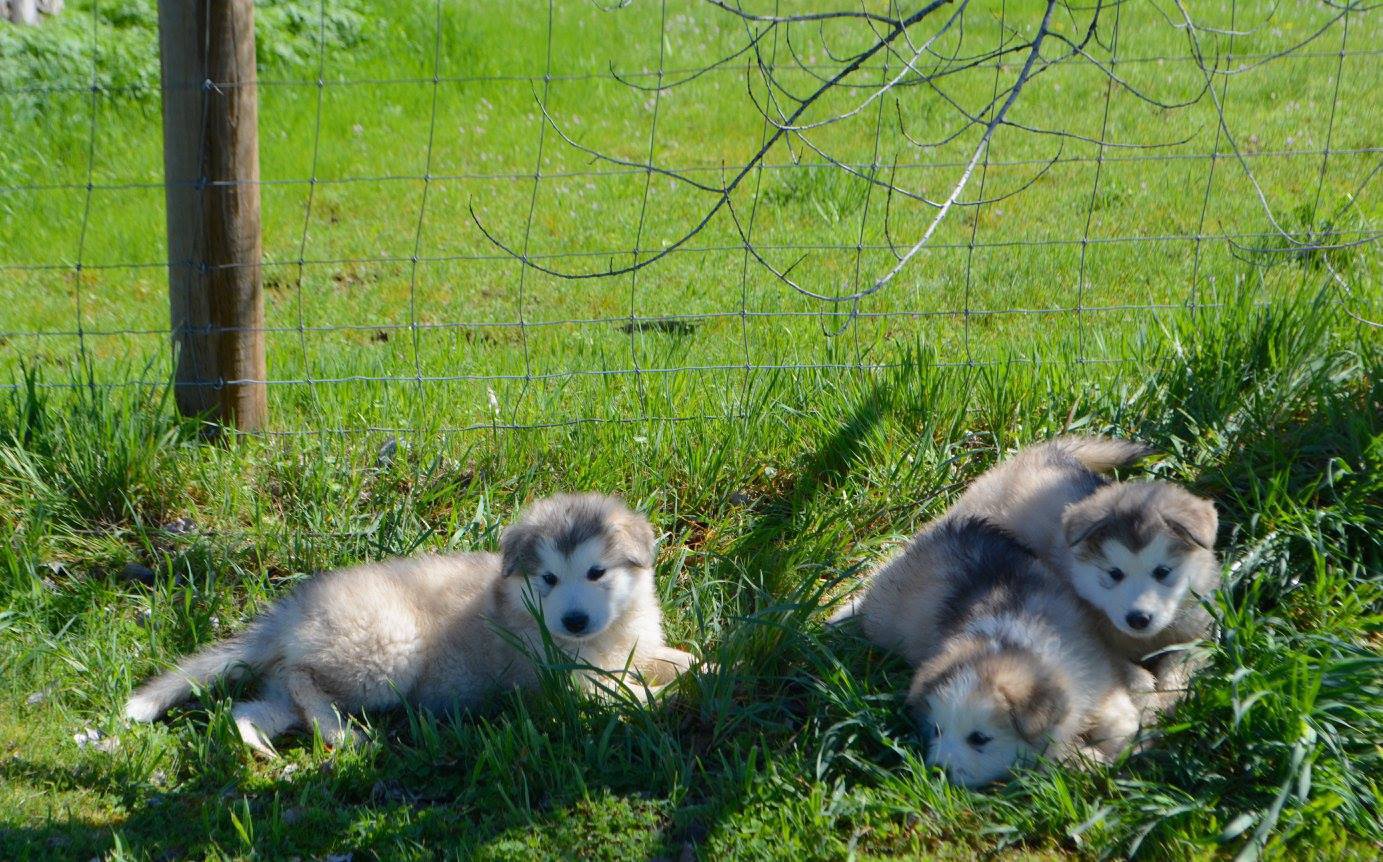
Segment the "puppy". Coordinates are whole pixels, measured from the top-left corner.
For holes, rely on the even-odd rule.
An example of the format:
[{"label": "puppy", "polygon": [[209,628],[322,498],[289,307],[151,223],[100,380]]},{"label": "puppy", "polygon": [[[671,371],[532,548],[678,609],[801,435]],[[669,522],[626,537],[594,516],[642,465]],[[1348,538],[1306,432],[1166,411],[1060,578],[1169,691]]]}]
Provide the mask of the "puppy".
[{"label": "puppy", "polygon": [[1187,685],[1196,664],[1170,647],[1197,639],[1207,632],[1211,620],[1199,600],[1219,586],[1219,566],[1212,549],[1218,522],[1213,504],[1169,483],[1118,483],[1103,475],[1115,467],[1126,467],[1153,453],[1143,444],[1111,438],[1067,436],[1028,447],[980,477],[966,494],[969,504],[1006,527],[1066,576],[1090,613],[1102,640],[1117,653],[1151,670],[1158,696],[1144,699],[1146,707],[1167,710]]},{"label": "puppy", "polygon": [[1027,447],[979,478],[965,494],[966,505],[1004,525],[1066,576],[1087,607],[1104,642],[1120,655],[1150,670],[1159,696],[1146,700],[1149,707],[1168,709],[1187,685],[1195,664],[1170,647],[1195,640],[1207,632],[1211,619],[1199,600],[1219,586],[1219,564],[1212,549],[1218,524],[1214,505],[1174,485],[1160,482],[1119,483],[1103,475],[1115,467],[1126,467],[1153,453],[1143,444],[1110,438],[1069,436]]},{"label": "puppy", "polygon": [[1101,437],[1065,436],[1026,447],[977,478],[967,490],[958,504],[1003,526],[1027,546],[1051,562],[1064,563],[1067,544],[1062,539],[1062,518],[1068,507],[1087,498],[1111,482],[1103,474],[1115,468],[1128,466],[1152,454],[1152,448],[1136,442]]},{"label": "puppy", "polygon": [[1067,582],[1009,528],[1025,507],[1009,508],[1007,499],[993,495],[993,483],[981,477],[944,516],[923,529],[899,555],[874,573],[863,597],[832,620],[857,617],[867,637],[880,646],[898,653],[917,667],[907,701],[928,737],[928,761],[943,767],[952,781],[974,788],[1002,778],[1014,767],[1043,755],[1063,760],[1081,754],[1100,760],[1111,758],[1129,742],[1140,727],[1141,711],[1132,694],[1152,687],[1146,672],[1106,649]]},{"label": "puppy", "polygon": [[1214,504],[1175,485],[1163,482],[1108,483],[1063,512],[1058,560],[1077,592],[1092,610],[1103,639],[1122,655],[1142,663],[1155,675],[1157,691],[1165,693],[1162,706],[1170,706],[1186,688],[1198,662],[1171,648],[1203,637],[1208,631],[1212,619],[1200,600],[1220,588],[1220,564],[1213,549],[1219,522]]},{"label": "puppy", "polygon": [[665,645],[653,577],[654,533],[648,521],[611,496],[558,495],[535,503],[501,537],[501,555],[482,553],[391,560],[323,574],[301,585],[251,624],[245,632],[195,654],[136,690],[123,710],[129,720],[149,722],[215,679],[253,673],[260,678],[258,699],[234,705],[232,714],[243,740],[258,752],[272,754],[272,739],[285,731],[316,724],[328,744],[339,745],[355,736],[343,716],[364,709],[383,709],[406,702],[430,710],[473,707],[506,688],[535,689],[540,670],[532,658],[544,656],[544,635],[566,655],[596,670],[577,671],[579,681],[590,687],[604,672],[633,675],[638,683],[659,687],[690,666],[693,657]]}]

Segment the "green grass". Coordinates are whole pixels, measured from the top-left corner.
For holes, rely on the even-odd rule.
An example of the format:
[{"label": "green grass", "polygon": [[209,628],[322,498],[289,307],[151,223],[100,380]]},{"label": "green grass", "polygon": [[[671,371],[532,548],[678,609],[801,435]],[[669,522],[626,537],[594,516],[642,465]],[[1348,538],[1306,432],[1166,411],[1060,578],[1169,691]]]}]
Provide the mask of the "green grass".
[{"label": "green grass", "polygon": [[[1234,295],[1248,256],[1270,264],[1255,288],[1264,300],[1319,288],[1329,273],[1314,259],[1248,251],[1206,236],[1234,235],[1248,248],[1283,246],[1242,167],[1217,147],[1215,109],[1207,97],[1184,109],[1155,109],[1081,62],[1054,66],[1033,81],[1011,116],[1021,123],[1098,136],[1108,100],[1108,138],[1136,144],[1186,142],[1149,151],[1096,145],[1004,128],[965,198],[992,198],[1020,188],[1055,154],[1060,159],[1028,189],[989,206],[952,212],[925,253],[890,286],[850,310],[801,296],[749,261],[725,212],[682,252],[631,278],[570,282],[523,269],[480,234],[470,208],[497,237],[561,267],[589,271],[632,261],[633,248],[662,249],[705,211],[712,197],[655,177],[643,201],[645,175],[592,160],[547,130],[531,231],[526,230],[541,128],[533,79],[545,72],[546,2],[442,4],[440,42],[435,3],[364,3],[358,35],[328,20],[318,132],[317,62],[302,43],[315,29],[264,24],[265,53],[260,100],[268,370],[273,381],[343,381],[269,387],[276,428],[414,427],[425,418],[445,429],[489,423],[534,424],[560,419],[731,414],[743,391],[743,366],[891,364],[919,338],[945,363],[1081,353],[1086,359],[1119,360],[1161,321]],[[71,368],[82,338],[104,380],[113,360],[156,360],[146,378],[165,380],[167,317],[161,139],[156,93],[113,89],[94,101],[74,67],[69,90],[47,93],[42,114],[0,100],[0,124],[24,131],[0,138],[0,371],[28,364]],[[1226,115],[1277,221],[1298,236],[1361,240],[1378,221],[1373,118],[1383,111],[1383,74],[1370,51],[1383,35],[1378,14],[1358,11],[1294,53],[1227,78]],[[752,234],[770,259],[817,292],[844,292],[857,278],[872,279],[894,262],[886,240],[909,246],[934,212],[844,176],[801,145],[778,144],[733,202],[745,222],[759,195]],[[657,69],[661,4],[640,2],[611,13],[585,1],[555,3],[550,113],[569,136],[626,160],[647,158],[654,100],[611,80],[607,71]],[[758,146],[765,124],[746,95],[744,66],[732,63],[658,99],[654,160],[711,181]],[[974,130],[925,152],[906,143],[892,97],[850,121],[812,133],[814,143],[852,164],[879,159],[909,189],[943,198],[978,139]],[[1120,77],[1165,101],[1189,100],[1205,87],[1184,38],[1151,3],[1120,10]],[[1208,39],[1205,50],[1232,51],[1241,66],[1307,38],[1339,13],[1321,5],[1237,4],[1239,38]],[[704,3],[672,0],[665,28],[666,67],[690,69],[743,43],[743,26]],[[1340,300],[1358,315],[1378,319],[1379,257],[1368,244],[1331,252],[1353,294]],[[938,139],[957,127],[957,112],[928,89],[897,90],[909,136]],[[947,35],[937,48],[968,53],[995,46],[1000,24],[987,8],[967,16],[963,44]],[[945,96],[977,111],[994,92],[993,68],[945,78]],[[693,316],[688,329],[622,331],[627,317]],[[65,22],[73,55],[82,57],[87,2],[72,2]],[[116,30],[133,53],[155,54],[156,32],[148,24]],[[123,53],[97,53],[98,81],[117,81]],[[841,27],[825,34],[837,55],[861,41],[860,32]],[[281,1],[259,10],[266,22],[315,4]],[[798,32],[797,50],[827,63],[815,33]],[[820,114],[855,104],[854,89],[827,100]],[[1202,9],[1205,25],[1229,28],[1225,9]],[[559,395],[571,404],[557,418],[536,408]],[[1082,20],[1063,14],[1056,24],[1063,35],[1082,33]],[[807,74],[784,67],[784,85],[805,89]]]},{"label": "green grass", "polygon": [[[1379,842],[1380,634],[1383,435],[1377,338],[1349,330],[1324,304],[1304,301],[1263,311],[1246,305],[1205,318],[1135,358],[1142,373],[1109,373],[1089,389],[1090,369],[1067,364],[936,369],[918,352],[897,371],[787,389],[760,378],[744,420],[566,428],[417,442],[381,468],[374,440],[334,436],[202,445],[156,390],[113,397],[86,387],[16,391],[1,413],[0,501],[15,515],[0,546],[0,622],[1,856],[319,855],[352,850],[385,856],[676,856],[690,845],[704,858],[934,855],[957,858],[995,849],[1030,856],[1129,854],[1186,859],[1263,848],[1274,854],[1369,858]],[[849,637],[822,630],[817,599],[942,509],[960,486],[1008,448],[1070,428],[1140,435],[1169,455],[1152,469],[1220,501],[1229,591],[1214,607],[1222,628],[1187,703],[1144,753],[1097,771],[1033,773],[986,795],[951,788],[922,763],[901,700],[907,669]],[[126,729],[113,716],[132,683],[190,647],[229,632],[308,571],[418,549],[494,548],[498,524],[524,500],[562,488],[616,489],[647,509],[666,535],[658,570],[672,638],[720,664],[654,709],[584,700],[562,686],[477,716],[380,715],[364,748],[332,757],[306,739],[277,763],[254,762],[237,741],[224,707],[178,712],[168,724]],[[120,740],[114,752],[76,747],[71,736],[91,726]],[[120,578],[129,561],[155,569],[153,587]],[[161,528],[179,516],[197,523],[190,535]]]},{"label": "green grass", "polygon": [[[748,267],[727,221],[638,278],[560,284],[496,255],[469,221],[469,204],[505,239],[522,237],[531,183],[474,174],[532,174],[538,133],[529,81],[483,80],[439,85],[431,182],[416,279],[410,267],[432,105],[433,3],[362,3],[361,42],[327,48],[318,177],[415,177],[316,186],[304,257],[298,272],[307,186],[277,181],[310,177],[316,113],[315,61],[290,13],[315,4],[276,3],[287,48],[263,52],[261,124],[270,377],[342,382],[270,386],[274,435],[206,444],[170,407],[163,270],[109,266],[164,258],[161,160],[157,103],[137,88],[99,95],[92,179],[91,218],[85,219],[90,93],[61,91],[1,106],[0,178],[0,422],[0,858],[320,857],[353,851],[356,858],[865,858],[1268,857],[1372,858],[1378,854],[1383,702],[1383,345],[1362,317],[1380,317],[1379,257],[1373,244],[1313,254],[1242,251],[1215,239],[1091,243],[1077,317],[1080,245],[1047,241],[1099,239],[1197,234],[1214,131],[1208,103],[1166,113],[1113,93],[1110,135],[1143,142],[1192,135],[1175,160],[1107,160],[1091,211],[1095,147],[1068,140],[1056,167],[1023,194],[981,209],[969,291],[964,287],[973,212],[958,213],[901,279],[844,320]],[[1150,470],[1218,501],[1227,583],[1206,670],[1146,751],[1092,772],[1034,771],[985,794],[950,787],[926,765],[901,702],[907,668],[822,623],[818,606],[948,505],[963,485],[1012,448],[1068,430],[1136,435],[1165,453]],[[374,715],[367,744],[332,756],[311,738],[287,744],[282,762],[254,761],[235,738],[225,698],[151,727],[123,728],[115,716],[131,685],[190,648],[229,633],[312,571],[394,554],[496,547],[499,526],[534,496],[578,487],[622,492],[665,533],[657,568],[671,639],[719,665],[653,708],[583,699],[561,684],[474,716]],[[1322,149],[1341,35],[1338,24],[1308,49],[1230,79],[1226,98],[1236,135],[1260,153]],[[882,243],[882,202],[837,173],[805,167],[765,170],[755,234],[765,245],[844,243]],[[1372,230],[1379,200],[1365,180],[1378,153],[1334,154],[1316,200],[1321,156],[1260,156],[1251,163],[1279,222],[1302,237]],[[743,70],[711,74],[659,103],[658,161],[712,168],[744,158],[763,128],[744,98]],[[632,249],[643,176],[544,178],[531,234],[534,253]],[[444,4],[440,73],[473,77],[542,73],[546,4]],[[554,73],[656,67],[659,3],[604,13],[593,3],[556,4]],[[550,110],[585,142],[637,160],[646,154],[651,109],[609,79],[555,80]],[[1097,134],[1106,91],[1100,77],[1072,65],[1042,76],[1014,118]],[[1380,67],[1367,55],[1346,58],[1331,149],[1375,147]],[[743,30],[701,3],[669,3],[668,66],[689,67],[731,45]],[[1282,3],[1270,27],[1253,28],[1270,4],[1239,3],[1235,52],[1266,53],[1304,38],[1333,14],[1327,7]],[[1263,234],[1269,221],[1236,161],[1219,159],[1203,232]],[[1185,55],[1185,41],[1149,4],[1122,9],[1121,58]],[[706,202],[654,181],[641,248],[658,248]],[[1186,63],[1128,62],[1130,79],[1167,97],[1196,87]],[[854,273],[854,251],[813,254],[795,274],[833,291]],[[955,117],[915,88],[901,95],[913,135],[938,133]],[[873,116],[822,137],[840,159],[870,161]],[[1051,156],[1053,140],[1004,131],[992,156],[1005,161]],[[124,27],[111,66],[152,50],[148,22]],[[1360,52],[1379,41],[1378,12],[1351,14],[1347,49]],[[992,69],[955,79],[950,95],[973,107],[990,94]],[[544,174],[592,168],[548,134]],[[673,326],[619,329],[632,309],[640,316],[724,314]],[[1021,185],[1033,166],[991,167],[986,196]],[[928,211],[894,205],[889,230],[915,237]],[[968,21],[968,47],[993,44],[998,23],[985,14]],[[62,26],[79,38],[90,4],[72,1]],[[973,135],[924,158],[938,164],[964,157]],[[880,152],[915,160],[885,123]],[[926,167],[927,190],[945,189],[956,169]],[[153,570],[152,585],[123,576],[129,564]],[[102,746],[74,742],[88,728],[105,734]],[[654,417],[629,423],[562,423],[630,416]],[[1228,10],[1205,9],[1208,22],[1228,27]],[[866,274],[893,259],[866,252]]]}]

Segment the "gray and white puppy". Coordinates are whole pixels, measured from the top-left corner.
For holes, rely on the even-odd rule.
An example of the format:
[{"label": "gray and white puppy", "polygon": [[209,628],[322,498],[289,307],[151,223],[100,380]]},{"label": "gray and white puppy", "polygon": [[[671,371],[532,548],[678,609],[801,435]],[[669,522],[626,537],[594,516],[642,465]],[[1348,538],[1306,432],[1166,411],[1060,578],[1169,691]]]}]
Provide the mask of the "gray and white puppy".
[{"label": "gray and white puppy", "polygon": [[263,754],[273,754],[271,739],[291,729],[317,725],[328,744],[340,744],[356,735],[344,717],[363,709],[382,709],[406,703],[433,710],[475,707],[506,688],[535,689],[540,679],[533,657],[544,656],[544,632],[561,651],[596,670],[578,671],[578,680],[589,687],[605,673],[633,675],[636,683],[660,687],[692,664],[691,655],[665,645],[653,579],[654,533],[648,521],[613,497],[598,494],[562,495],[535,502],[501,537],[501,554],[479,553],[389,560],[322,574],[300,586],[254,621],[245,632],[198,652],[136,690],[123,710],[129,720],[150,721],[213,680],[250,673],[259,677],[258,699],[235,704],[232,714],[244,742]]},{"label": "gray and white puppy", "polygon": [[1023,452],[981,476],[945,515],[925,527],[903,551],[873,574],[864,594],[831,620],[857,617],[866,635],[879,646],[899,653],[917,668],[907,702],[930,735],[927,760],[943,767],[954,782],[976,787],[1004,777],[1014,766],[1044,755],[1064,760],[1078,754],[1108,760],[1134,738],[1143,718],[1142,694],[1153,687],[1148,673],[1109,649],[1100,639],[1091,616],[1048,558],[1064,506],[1083,494],[1032,473]]},{"label": "gray and white puppy", "polygon": [[966,495],[977,506],[984,508],[1064,575],[1089,609],[1104,642],[1121,655],[1151,670],[1157,690],[1168,694],[1149,703],[1160,708],[1169,707],[1185,689],[1195,665],[1184,652],[1168,649],[1204,636],[1211,621],[1200,599],[1218,588],[1220,568],[1213,549],[1218,524],[1214,504],[1166,482],[1117,482],[1104,475],[1114,468],[1128,466],[1152,454],[1152,448],[1133,441],[1091,436],[1066,436],[1030,446],[978,479]]},{"label": "gray and white puppy", "polygon": [[1093,608],[1104,640],[1123,655],[1143,663],[1155,676],[1157,689],[1171,696],[1163,705],[1170,705],[1186,687],[1197,663],[1173,647],[1205,636],[1212,620],[1201,600],[1221,587],[1221,568],[1214,550],[1218,521],[1214,504],[1176,485],[1163,482],[1108,483],[1065,510],[1062,519],[1062,547],[1057,558],[1078,594]]}]

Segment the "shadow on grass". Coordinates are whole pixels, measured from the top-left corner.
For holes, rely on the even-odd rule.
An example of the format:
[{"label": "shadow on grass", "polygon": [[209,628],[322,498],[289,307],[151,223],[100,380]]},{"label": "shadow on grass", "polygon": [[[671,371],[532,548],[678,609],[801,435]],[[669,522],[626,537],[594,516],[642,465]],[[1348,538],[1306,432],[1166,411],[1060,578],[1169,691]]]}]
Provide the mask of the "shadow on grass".
[{"label": "shadow on grass", "polygon": [[[649,775],[618,763],[606,774],[583,763],[583,751],[564,742],[543,754],[516,755],[477,778],[465,761],[468,754],[486,759],[486,740],[456,748],[449,744],[425,762],[410,744],[406,718],[387,719],[384,748],[314,758],[301,749],[313,745],[312,739],[285,740],[284,759],[258,768],[191,768],[192,776],[168,790],[155,786],[144,772],[121,764],[119,753],[72,767],[17,753],[0,762],[0,780],[16,788],[33,788],[54,800],[48,818],[41,825],[0,827],[0,857],[8,859],[93,858],[120,850],[134,858],[161,859],[220,855],[318,858],[333,853],[368,850],[383,857],[447,848],[448,855],[463,858],[494,842],[523,859],[540,848],[548,858],[582,858],[599,845],[605,855],[621,845],[629,858],[677,857],[688,840],[671,834],[702,835],[695,823],[677,829],[670,804],[647,793]],[[490,727],[489,745],[504,736],[534,738],[534,724],[510,718]],[[435,724],[444,734],[472,739],[485,720]],[[243,751],[226,750],[217,759],[248,757]],[[539,783],[544,773],[560,773],[563,780]],[[604,820],[611,829],[603,833],[591,826]]]}]

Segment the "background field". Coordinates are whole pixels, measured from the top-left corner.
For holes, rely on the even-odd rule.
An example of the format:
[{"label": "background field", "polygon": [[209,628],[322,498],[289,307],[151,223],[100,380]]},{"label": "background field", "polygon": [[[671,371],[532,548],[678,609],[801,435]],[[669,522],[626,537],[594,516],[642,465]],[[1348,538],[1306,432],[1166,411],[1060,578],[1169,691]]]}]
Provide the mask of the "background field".
[{"label": "background field", "polygon": [[[564,281],[525,268],[486,239],[475,222],[549,266],[584,272],[625,264],[676,239],[708,206],[708,195],[585,155],[542,124],[537,94],[564,135],[623,159],[680,168],[714,182],[755,150],[764,132],[743,58],[660,95],[630,90],[610,73],[679,77],[744,43],[745,24],[706,3],[629,4],[547,3],[267,2],[259,5],[262,189],[272,435],[209,445],[171,411],[156,23],[151,2],[71,2],[63,17],[31,32],[0,27],[0,377],[0,857],[377,856],[874,856],[1279,854],[1371,857],[1379,851],[1381,411],[1378,221],[1379,12],[1322,4],[1190,3],[1222,70],[1212,81],[1227,122],[1222,128],[1173,3],[1131,3],[1106,11],[1094,52],[1127,86],[1080,61],[1053,67],[1029,84],[1011,119],[1139,149],[1003,128],[964,198],[1014,196],[954,212],[898,280],[852,307],[802,297],[756,264],[723,214],[679,251],[633,277]],[[1151,469],[1218,500],[1229,584],[1209,670],[1148,751],[1091,773],[1034,773],[984,795],[951,789],[923,765],[899,700],[907,669],[846,637],[823,632],[814,607],[946,506],[963,484],[1016,445],[1069,429],[1140,436],[1167,454]],[[223,702],[151,728],[125,729],[112,717],[131,684],[191,646],[237,630],[257,608],[315,570],[390,554],[494,547],[498,528],[525,500],[563,488],[608,488],[647,510],[665,535],[659,569],[672,638],[720,664],[656,709],[582,701],[560,688],[478,717],[380,716],[364,749],[331,756],[306,739],[277,764],[251,761],[232,738]],[[864,287],[919,235],[933,210],[884,196],[802,146],[777,145],[733,200],[762,254],[819,293]],[[937,199],[947,194],[979,137],[974,128],[931,150],[907,144],[954,131],[960,116],[938,93],[914,86],[811,138],[836,160],[880,169]],[[978,5],[942,50],[990,50],[1008,25],[1031,33],[1041,5]],[[945,79],[944,96],[974,111],[1018,71],[1015,58]],[[872,36],[866,29],[800,28],[802,61],[816,69]],[[811,85],[778,42],[785,85]],[[1090,12],[1075,9],[1056,25],[1073,38]],[[822,114],[858,103],[854,90],[835,95]]]}]

